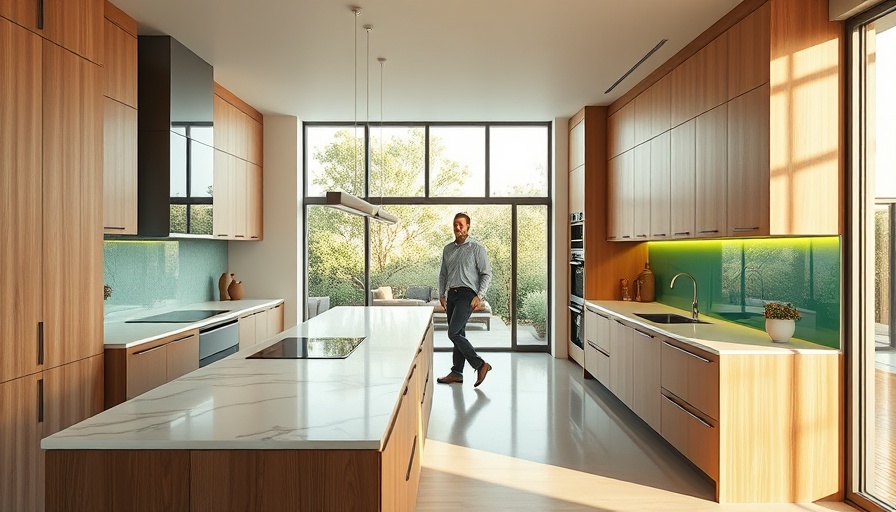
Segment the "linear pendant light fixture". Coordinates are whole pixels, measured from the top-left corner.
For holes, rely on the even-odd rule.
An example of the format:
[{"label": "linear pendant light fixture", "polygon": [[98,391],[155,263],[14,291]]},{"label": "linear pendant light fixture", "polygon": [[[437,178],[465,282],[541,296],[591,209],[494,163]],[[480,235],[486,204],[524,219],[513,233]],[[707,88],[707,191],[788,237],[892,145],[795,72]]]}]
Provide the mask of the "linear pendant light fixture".
[{"label": "linear pendant light fixture", "polygon": [[[351,214],[369,218],[382,223],[393,224],[397,223],[397,217],[388,212],[381,206],[374,205],[365,200],[344,191],[326,191],[326,202],[327,206],[341,210]],[[355,16],[354,68],[355,72],[354,90],[355,94],[355,107],[354,114],[355,120],[353,137],[355,145],[355,172],[357,172],[357,19],[361,12],[361,8],[354,6],[350,8]],[[373,27],[369,25],[364,25],[368,35],[367,47],[369,60],[369,34]],[[369,75],[367,80],[368,96],[368,127],[369,125]],[[368,76],[369,74],[369,63],[368,65]]]}]

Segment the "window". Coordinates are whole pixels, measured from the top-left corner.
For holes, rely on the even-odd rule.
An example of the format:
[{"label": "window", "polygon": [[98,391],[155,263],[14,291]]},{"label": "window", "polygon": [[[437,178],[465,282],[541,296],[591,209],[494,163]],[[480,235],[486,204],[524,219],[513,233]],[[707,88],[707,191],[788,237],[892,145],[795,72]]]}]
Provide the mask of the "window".
[{"label": "window", "polygon": [[[465,124],[409,123],[356,127],[352,124],[305,123],[305,191],[308,265],[306,278],[309,297],[328,295],[330,305],[382,305],[386,287],[390,304],[437,303],[438,275],[443,247],[453,240],[452,221],[455,214],[463,211],[471,217],[470,236],[485,246],[494,271],[484,310],[475,313],[468,325],[468,336],[477,348],[547,351],[550,320],[548,315],[550,215],[550,123],[487,123]],[[399,218],[398,224],[386,225],[324,207],[324,195],[329,190],[344,190],[384,207]],[[447,320],[436,312],[436,348],[451,348],[446,334]]]}]

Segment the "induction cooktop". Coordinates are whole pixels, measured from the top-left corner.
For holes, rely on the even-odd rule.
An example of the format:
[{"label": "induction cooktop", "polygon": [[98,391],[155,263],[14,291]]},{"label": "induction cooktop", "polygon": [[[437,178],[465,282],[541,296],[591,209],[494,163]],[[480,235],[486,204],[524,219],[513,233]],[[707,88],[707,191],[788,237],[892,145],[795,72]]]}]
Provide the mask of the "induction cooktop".
[{"label": "induction cooktop", "polygon": [[336,359],[348,357],[365,338],[361,337],[287,337],[266,348],[247,357],[247,359]]},{"label": "induction cooktop", "polygon": [[141,318],[124,321],[127,323],[190,323],[195,322],[209,318],[218,314],[229,312],[229,310],[179,310]]}]

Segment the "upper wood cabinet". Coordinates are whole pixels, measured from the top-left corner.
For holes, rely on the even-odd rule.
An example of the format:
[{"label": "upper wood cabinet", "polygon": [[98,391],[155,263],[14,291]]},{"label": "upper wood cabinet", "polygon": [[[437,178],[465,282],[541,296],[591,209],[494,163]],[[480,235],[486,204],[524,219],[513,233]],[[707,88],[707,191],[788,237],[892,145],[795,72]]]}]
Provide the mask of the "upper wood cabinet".
[{"label": "upper wood cabinet", "polygon": [[635,106],[634,102],[629,102],[607,118],[607,158],[611,159],[634,147],[635,145]]},{"label": "upper wood cabinet", "polygon": [[727,99],[732,99],[753,89],[769,81],[770,45],[769,33],[770,25],[771,2],[767,2],[728,30],[728,88]]},{"label": "upper wood cabinet", "polygon": [[4,0],[0,5],[0,15],[60,46],[96,63],[102,63],[104,0]]},{"label": "upper wood cabinet", "polygon": [[670,129],[671,125],[671,77],[667,74],[641,94],[634,99],[635,119],[634,123],[635,131],[634,145],[637,145],[647,141]]},{"label": "upper wood cabinet", "polygon": [[[658,81],[619,109],[610,119],[627,120],[635,145],[643,137],[657,137],[652,122],[658,118],[658,94],[669,81],[672,146],[669,159],[672,172],[672,237],[739,237],[781,235],[842,235],[844,154],[843,147],[845,62],[840,61],[845,40],[841,23],[828,21],[825,0],[769,0],[738,21]],[[626,146],[612,130],[607,143],[616,150]],[[690,128],[678,128],[696,119],[693,143]],[[695,174],[695,196],[690,193],[692,167]],[[695,229],[690,226],[690,209],[695,209]],[[627,108],[635,112],[632,120],[621,113]],[[652,192],[665,193],[660,187],[652,187]],[[651,155],[651,166],[656,164],[657,156]]]},{"label": "upper wood cabinet", "polygon": [[103,191],[103,218],[104,234],[137,234],[137,110],[107,97],[104,100]]},{"label": "upper wood cabinet", "polygon": [[585,165],[573,168],[569,175],[569,213],[584,212],[585,206]]},{"label": "upper wood cabinet", "polygon": [[608,162],[607,177],[607,240],[620,241],[632,241],[634,232],[633,217],[634,172],[635,161],[633,149],[619,155]]},{"label": "upper wood cabinet", "polygon": [[642,241],[649,238],[651,228],[650,224],[651,190],[651,142],[646,142],[635,147],[633,151],[633,171],[631,182],[630,206],[632,218],[632,234],[634,239]]},{"label": "upper wood cabinet", "polygon": [[104,61],[105,73],[105,96],[137,109],[137,25],[135,20],[107,1],[106,4],[104,32],[105,42],[105,57]]},{"label": "upper wood cabinet", "polygon": [[[584,166],[585,162],[585,124],[582,120],[573,126],[569,133],[569,168],[571,172],[580,167]],[[570,210],[574,212],[579,210]]]},{"label": "upper wood cabinet", "polygon": [[0,358],[0,383],[40,371],[39,348],[39,324],[41,320],[42,238],[43,211],[42,202],[42,153],[41,149],[42,123],[42,41],[40,37],[0,17],[0,47],[7,49],[0,57],[0,133],[0,209],[4,223],[4,243],[0,244],[0,312],[0,339],[3,343],[3,354]]},{"label": "upper wood cabinet", "polygon": [[697,117],[695,128],[696,140],[695,206],[696,237],[718,237],[727,236],[727,105],[722,105]]},{"label": "upper wood cabinet", "polygon": [[670,228],[670,238],[694,238],[696,230],[695,214],[696,208],[696,119],[692,119],[670,130]]},{"label": "upper wood cabinet", "polygon": [[650,230],[648,234],[651,239],[662,239],[669,238],[671,233],[671,178],[671,133],[667,131],[650,140],[650,158],[649,217]]}]

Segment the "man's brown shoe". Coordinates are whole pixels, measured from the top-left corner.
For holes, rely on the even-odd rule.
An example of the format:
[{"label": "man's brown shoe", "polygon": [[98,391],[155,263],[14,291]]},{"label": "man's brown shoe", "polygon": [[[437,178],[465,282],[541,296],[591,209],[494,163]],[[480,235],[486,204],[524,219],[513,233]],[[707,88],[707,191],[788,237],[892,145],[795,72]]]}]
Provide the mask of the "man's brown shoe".
[{"label": "man's brown shoe", "polygon": [[463,383],[463,377],[459,376],[452,372],[444,377],[437,378],[437,382],[441,384]]},{"label": "man's brown shoe", "polygon": [[478,387],[484,380],[487,374],[492,368],[490,364],[484,361],[478,370],[477,368],[477,374],[478,378],[473,387]]}]

